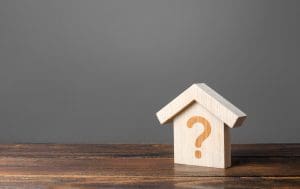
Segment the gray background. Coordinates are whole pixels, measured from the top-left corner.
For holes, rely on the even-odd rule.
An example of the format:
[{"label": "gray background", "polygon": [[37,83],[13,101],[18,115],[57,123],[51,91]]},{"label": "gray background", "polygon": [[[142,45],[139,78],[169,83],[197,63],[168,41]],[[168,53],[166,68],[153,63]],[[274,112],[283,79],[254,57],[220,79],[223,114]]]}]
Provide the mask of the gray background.
[{"label": "gray background", "polygon": [[194,82],[205,82],[250,116],[243,127],[232,130],[234,143],[263,143],[300,142],[299,135],[300,58],[300,1],[251,0],[245,1],[208,1],[126,0],[106,0],[102,1],[80,0],[0,0],[0,143],[26,142],[40,143],[172,143],[172,126],[160,126],[154,113]]}]

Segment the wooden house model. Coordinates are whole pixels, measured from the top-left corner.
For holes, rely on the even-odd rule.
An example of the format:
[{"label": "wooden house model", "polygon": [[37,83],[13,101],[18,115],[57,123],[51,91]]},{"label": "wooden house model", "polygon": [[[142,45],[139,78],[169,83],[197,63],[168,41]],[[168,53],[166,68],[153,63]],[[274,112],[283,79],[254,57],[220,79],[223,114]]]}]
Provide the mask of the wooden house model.
[{"label": "wooden house model", "polygon": [[202,166],[221,168],[231,167],[231,153],[230,128],[241,126],[247,115],[244,113],[204,83],[199,83],[191,86],[156,113],[159,123],[164,124],[173,121],[174,129],[174,163]]}]

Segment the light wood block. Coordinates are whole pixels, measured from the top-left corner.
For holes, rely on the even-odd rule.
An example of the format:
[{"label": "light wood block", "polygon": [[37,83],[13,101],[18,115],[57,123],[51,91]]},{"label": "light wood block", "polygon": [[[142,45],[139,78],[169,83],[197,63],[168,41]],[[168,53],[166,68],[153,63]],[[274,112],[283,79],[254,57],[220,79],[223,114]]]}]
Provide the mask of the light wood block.
[{"label": "light wood block", "polygon": [[237,108],[205,84],[194,84],[177,97],[157,113],[157,117],[162,124],[173,121],[174,129],[174,163],[202,166],[221,168],[226,168],[231,166],[231,155],[230,128],[240,126],[246,117],[246,114]]},{"label": "light wood block", "polygon": [[[226,151],[231,150],[225,148],[229,145],[226,145],[226,142],[230,144],[230,138],[229,134],[228,129],[221,120],[217,118],[201,106],[200,104],[194,103],[174,119],[174,159],[175,163],[193,165],[212,167],[223,168],[230,166],[230,160]],[[188,121],[196,118],[203,118],[197,120],[192,124],[192,128],[189,128]],[[201,134],[205,134],[209,127],[210,132],[207,134],[207,138],[201,137]],[[207,122],[208,124],[206,130],[204,126]],[[197,141],[198,137],[200,140],[197,146]]]}]

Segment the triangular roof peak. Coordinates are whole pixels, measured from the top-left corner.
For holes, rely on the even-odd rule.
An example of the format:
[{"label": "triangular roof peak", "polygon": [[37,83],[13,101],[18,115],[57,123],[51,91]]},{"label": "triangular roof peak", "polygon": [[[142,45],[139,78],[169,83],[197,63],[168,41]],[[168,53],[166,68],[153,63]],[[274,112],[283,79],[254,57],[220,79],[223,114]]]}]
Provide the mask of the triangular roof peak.
[{"label": "triangular roof peak", "polygon": [[192,85],[160,110],[156,114],[161,124],[164,124],[173,120],[173,118],[180,114],[182,110],[183,110],[193,103],[197,102],[211,113],[221,120],[228,126],[232,128],[236,127],[241,125],[245,119],[247,117],[245,113],[240,110],[204,83],[198,83]]}]

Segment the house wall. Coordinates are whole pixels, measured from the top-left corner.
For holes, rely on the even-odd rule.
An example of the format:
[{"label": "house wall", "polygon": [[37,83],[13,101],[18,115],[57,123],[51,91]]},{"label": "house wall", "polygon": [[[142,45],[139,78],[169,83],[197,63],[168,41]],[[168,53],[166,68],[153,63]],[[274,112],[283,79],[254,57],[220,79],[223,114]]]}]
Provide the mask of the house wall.
[{"label": "house wall", "polygon": [[[226,149],[230,143],[230,138],[229,129],[225,128],[223,122],[197,103],[193,103],[174,119],[174,159],[175,163],[184,164],[214,167],[222,168],[230,166],[230,148]],[[188,120],[195,116],[199,116],[207,120],[210,130],[206,139],[202,141],[200,147],[195,145],[198,137],[206,130],[202,123],[198,122],[194,124],[190,129],[187,124]],[[195,155],[195,151],[200,151],[202,157],[198,158]]]},{"label": "house wall", "polygon": [[0,0],[0,143],[169,143],[173,143],[173,134],[171,124],[165,127],[160,125],[155,116],[157,111],[194,82],[205,82],[247,114],[248,118],[242,127],[232,130],[232,143],[283,143],[300,142],[299,134],[300,58],[299,54],[300,34],[300,1],[290,0],[123,0]]}]

